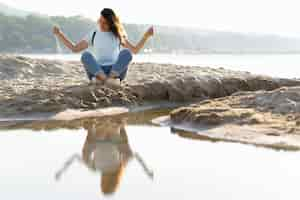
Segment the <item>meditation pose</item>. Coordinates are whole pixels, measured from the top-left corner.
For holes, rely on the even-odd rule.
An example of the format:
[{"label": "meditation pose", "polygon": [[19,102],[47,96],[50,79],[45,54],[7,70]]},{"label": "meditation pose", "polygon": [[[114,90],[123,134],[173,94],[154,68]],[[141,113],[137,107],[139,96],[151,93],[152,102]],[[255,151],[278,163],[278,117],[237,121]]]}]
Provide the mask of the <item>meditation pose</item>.
[{"label": "meditation pose", "polygon": [[141,40],[135,45],[128,41],[127,35],[118,17],[113,10],[109,8],[106,8],[101,11],[101,15],[97,22],[96,28],[92,30],[80,41],[76,44],[73,44],[57,26],[54,25],[53,32],[65,46],[75,53],[87,50],[82,53],[81,60],[83,64],[88,78],[92,83],[95,82],[102,84],[111,84],[115,85],[121,82],[115,80],[121,81],[125,79],[129,64],[132,60],[132,54],[137,54],[144,46],[146,42],[154,33],[153,27],[149,28],[144,34]]}]

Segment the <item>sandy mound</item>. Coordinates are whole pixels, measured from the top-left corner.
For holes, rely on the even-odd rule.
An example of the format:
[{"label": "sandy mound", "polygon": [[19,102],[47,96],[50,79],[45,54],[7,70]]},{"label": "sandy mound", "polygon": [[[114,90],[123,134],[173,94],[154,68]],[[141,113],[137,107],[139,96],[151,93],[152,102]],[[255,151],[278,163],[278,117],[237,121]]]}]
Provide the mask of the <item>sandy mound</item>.
[{"label": "sandy mound", "polygon": [[208,100],[186,107],[178,108],[170,113],[170,125],[187,130],[192,129],[202,135],[210,138],[262,145],[286,148],[293,148],[300,149],[300,87],[284,87],[273,91],[239,92],[227,97],[212,100]]},{"label": "sandy mound", "polygon": [[83,67],[80,62],[55,61],[32,59],[16,56],[8,56],[2,55],[0,58],[0,82],[1,86],[0,91],[0,115],[4,116],[14,114],[40,112],[58,112],[67,109],[94,109],[113,106],[118,106],[141,105],[147,102],[159,102],[163,101],[172,102],[186,102],[227,96],[238,91],[271,90],[284,86],[291,86],[300,85],[300,81],[285,79],[277,79],[265,76],[253,75],[249,73],[204,67],[179,66],[170,64],[132,63],[130,66],[127,78],[122,87],[118,89],[112,89],[101,86],[89,86],[86,77]]}]

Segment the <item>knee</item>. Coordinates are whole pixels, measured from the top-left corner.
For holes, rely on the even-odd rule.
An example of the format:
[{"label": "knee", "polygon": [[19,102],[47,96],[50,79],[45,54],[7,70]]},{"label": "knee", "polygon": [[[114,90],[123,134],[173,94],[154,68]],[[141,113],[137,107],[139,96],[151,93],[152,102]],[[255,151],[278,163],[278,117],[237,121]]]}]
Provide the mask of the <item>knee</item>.
[{"label": "knee", "polygon": [[92,58],[92,54],[91,53],[86,51],[87,52],[84,52],[81,56],[81,62],[83,63],[87,63],[89,59],[90,60]]},{"label": "knee", "polygon": [[133,58],[133,54],[132,53],[129,49],[123,49],[120,53],[121,57],[127,58],[125,59],[129,61],[127,62],[131,62]]}]

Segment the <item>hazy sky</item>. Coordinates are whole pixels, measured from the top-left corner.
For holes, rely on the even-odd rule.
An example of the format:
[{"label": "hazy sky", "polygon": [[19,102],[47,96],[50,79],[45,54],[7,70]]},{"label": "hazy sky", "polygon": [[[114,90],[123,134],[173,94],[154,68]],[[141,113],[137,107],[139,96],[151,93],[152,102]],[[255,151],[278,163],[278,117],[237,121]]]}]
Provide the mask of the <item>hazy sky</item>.
[{"label": "hazy sky", "polygon": [[300,37],[300,23],[297,22],[300,20],[300,0],[204,0],[134,0],[75,0],[71,1],[55,0],[0,0],[2,2],[17,8],[29,10],[51,15],[76,15],[80,14],[91,18],[96,19],[99,15],[100,10],[104,7],[110,7],[115,9],[123,22],[170,25],[189,26],[198,27],[203,29],[224,30],[228,31],[247,32],[270,33]]}]

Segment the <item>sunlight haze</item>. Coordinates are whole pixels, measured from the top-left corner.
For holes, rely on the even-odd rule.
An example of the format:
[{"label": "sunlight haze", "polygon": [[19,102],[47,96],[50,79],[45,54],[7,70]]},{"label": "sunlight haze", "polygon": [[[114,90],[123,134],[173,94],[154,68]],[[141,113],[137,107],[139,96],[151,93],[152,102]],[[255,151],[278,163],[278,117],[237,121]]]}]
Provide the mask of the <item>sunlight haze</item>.
[{"label": "sunlight haze", "polygon": [[249,1],[241,0],[228,0],[224,1],[216,0],[196,0],[174,1],[166,0],[162,1],[160,0],[144,1],[136,0],[118,1],[114,0],[104,1],[95,1],[91,0],[81,1],[65,1],[53,0],[49,1],[23,0],[0,0],[1,2],[19,9],[23,9],[38,12],[42,14],[71,16],[72,15],[83,15],[95,20],[99,15],[100,10],[105,7],[110,7],[115,9],[120,16],[123,22],[129,23],[169,25],[196,27],[202,29],[219,30],[239,32],[247,32],[268,33],[300,37],[300,27],[297,22],[300,16],[299,10],[299,1],[293,0],[278,1],[264,0],[253,0]]}]

